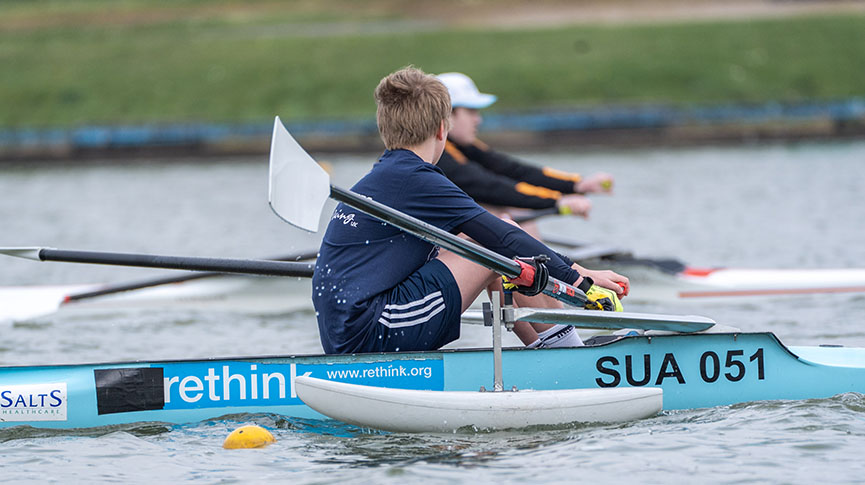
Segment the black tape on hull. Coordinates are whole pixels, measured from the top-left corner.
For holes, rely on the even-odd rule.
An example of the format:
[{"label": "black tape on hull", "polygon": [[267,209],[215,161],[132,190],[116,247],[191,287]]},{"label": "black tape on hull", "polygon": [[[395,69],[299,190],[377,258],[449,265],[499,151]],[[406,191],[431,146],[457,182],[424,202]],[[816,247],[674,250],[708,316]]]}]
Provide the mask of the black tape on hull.
[{"label": "black tape on hull", "polygon": [[163,409],[164,401],[163,368],[128,368],[94,369],[96,388],[98,415]]}]

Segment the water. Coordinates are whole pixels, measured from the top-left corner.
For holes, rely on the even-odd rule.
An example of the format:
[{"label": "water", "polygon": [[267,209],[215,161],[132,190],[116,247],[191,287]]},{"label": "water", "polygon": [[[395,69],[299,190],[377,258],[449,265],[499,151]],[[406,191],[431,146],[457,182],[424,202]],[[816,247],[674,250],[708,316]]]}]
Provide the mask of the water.
[{"label": "water", "polygon": [[[89,481],[143,482],[185,480],[209,483],[271,480],[296,483],[543,482],[665,483],[695,480],[713,483],[859,483],[865,470],[860,451],[865,438],[865,397],[849,394],[821,400],[751,403],[707,409],[667,412],[657,417],[627,424],[440,436],[374,433],[330,421],[289,420],[271,415],[243,415],[189,425],[139,425],[78,431],[0,430],[0,466],[6,480],[50,482]],[[865,207],[860,186],[865,177],[865,143],[829,144],[524,155],[557,168],[588,173],[602,169],[617,176],[614,197],[596,196],[591,220],[551,219],[541,221],[541,231],[630,248],[641,256],[670,256],[701,266],[820,268],[865,266],[865,246],[862,242]],[[193,162],[180,160],[111,164],[3,166],[0,175],[0,246],[38,245],[62,248],[202,256],[255,257],[313,247],[318,239],[282,224],[266,207],[266,160]],[[313,313],[228,315],[204,310],[55,314],[0,329],[0,364],[22,364],[206,357],[251,354],[320,353]],[[860,327],[865,301],[862,295],[809,295],[794,297],[713,303],[626,304],[627,310],[703,314],[743,330],[773,330],[786,344],[837,344],[865,346],[865,331]],[[138,279],[164,271],[4,259],[0,261],[0,285],[79,283]],[[271,428],[278,442],[264,450],[221,450],[221,442],[234,427],[253,422]],[[332,157],[335,183],[347,187],[368,169],[372,157]],[[490,337],[480,329],[466,329],[459,345],[487,345]]]}]

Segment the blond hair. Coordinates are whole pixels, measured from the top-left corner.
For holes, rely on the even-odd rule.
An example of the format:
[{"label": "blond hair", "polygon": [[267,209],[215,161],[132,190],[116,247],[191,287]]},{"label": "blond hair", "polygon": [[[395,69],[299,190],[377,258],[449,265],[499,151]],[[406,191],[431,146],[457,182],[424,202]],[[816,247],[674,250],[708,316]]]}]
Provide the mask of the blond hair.
[{"label": "blond hair", "polygon": [[413,147],[418,145],[435,135],[443,120],[448,130],[451,110],[451,102],[447,88],[435,77],[427,74],[419,69],[409,66],[392,73],[381,80],[374,93],[377,106],[377,122],[381,138],[388,150]]}]

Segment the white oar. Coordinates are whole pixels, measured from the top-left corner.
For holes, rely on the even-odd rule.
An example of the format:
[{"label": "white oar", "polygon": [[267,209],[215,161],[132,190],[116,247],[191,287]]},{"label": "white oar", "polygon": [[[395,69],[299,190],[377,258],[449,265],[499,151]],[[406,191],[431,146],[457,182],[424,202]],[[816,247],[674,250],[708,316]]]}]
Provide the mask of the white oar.
[{"label": "white oar", "polygon": [[[509,278],[518,278],[523,272],[523,266],[519,263],[462,238],[354,192],[331,185],[328,175],[290,135],[277,116],[275,120],[270,157],[269,201],[272,209],[282,219],[295,226],[311,232],[317,231],[321,211],[328,197],[346,204],[433,244],[438,245]],[[586,295],[576,287],[549,276],[543,287],[543,293],[569,304],[583,307],[588,301]]]}]

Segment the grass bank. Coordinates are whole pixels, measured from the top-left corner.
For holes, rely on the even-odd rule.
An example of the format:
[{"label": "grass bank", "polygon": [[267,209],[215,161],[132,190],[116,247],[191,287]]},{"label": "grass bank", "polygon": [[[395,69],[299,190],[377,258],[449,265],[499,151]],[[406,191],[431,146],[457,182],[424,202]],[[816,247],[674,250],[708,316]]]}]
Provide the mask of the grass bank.
[{"label": "grass bank", "polygon": [[364,117],[373,115],[372,89],[384,74],[411,63],[429,72],[462,71],[474,77],[482,90],[500,95],[494,110],[582,107],[603,104],[793,101],[865,96],[865,15],[827,15],[764,20],[518,29],[485,29],[457,28],[387,8],[394,2],[288,2],[117,1],[85,0],[78,2],[2,2],[0,10],[0,128],[39,127],[99,123],[262,121],[276,113],[289,120]]}]

